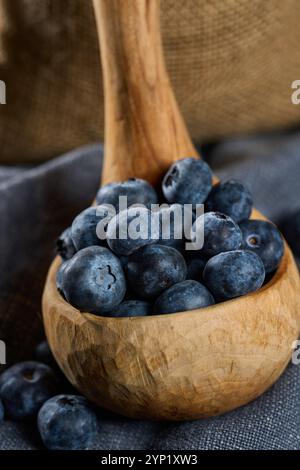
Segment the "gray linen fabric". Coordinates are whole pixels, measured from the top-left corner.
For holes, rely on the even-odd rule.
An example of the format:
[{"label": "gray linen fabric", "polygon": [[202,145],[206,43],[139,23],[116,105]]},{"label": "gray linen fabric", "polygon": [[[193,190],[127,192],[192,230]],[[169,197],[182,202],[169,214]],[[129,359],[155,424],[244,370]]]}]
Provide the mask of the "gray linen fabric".
[{"label": "gray linen fabric", "polygon": [[[71,221],[75,214],[90,204],[96,192],[101,170],[102,148],[99,144],[80,149],[41,166],[25,170],[0,169],[0,339],[6,341],[8,364],[31,357],[36,343],[42,336],[42,326],[40,310],[40,298],[48,266],[54,254],[54,241],[59,234]],[[95,448],[112,450],[121,449],[185,450],[204,449],[300,449],[300,366],[290,365],[278,382],[260,398],[245,407],[222,416],[205,420],[180,423],[156,423],[131,420],[100,410],[100,429]],[[256,206],[276,222],[287,211],[300,207],[300,132],[287,135],[237,139],[224,142],[210,151],[209,161],[220,178],[235,177],[246,183],[253,192]],[[37,449],[42,447],[35,426],[6,422],[0,425],[0,449]]]}]

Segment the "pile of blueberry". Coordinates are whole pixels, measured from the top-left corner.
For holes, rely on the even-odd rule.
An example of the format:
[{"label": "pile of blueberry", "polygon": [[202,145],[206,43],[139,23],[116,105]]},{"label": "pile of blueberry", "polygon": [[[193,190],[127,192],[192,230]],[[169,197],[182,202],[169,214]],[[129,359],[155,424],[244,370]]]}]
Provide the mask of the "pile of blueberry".
[{"label": "pile of blueberry", "polygon": [[82,396],[78,395],[63,376],[57,365],[45,340],[36,347],[35,360],[18,363],[5,370],[0,376],[0,423],[5,419],[20,422],[30,423],[36,420],[40,436],[45,446],[51,450],[82,450],[92,447],[96,443],[99,430],[99,420],[96,412],[92,405]]},{"label": "pile of blueberry", "polygon": [[[96,199],[98,205],[86,209],[77,216],[70,227],[63,232],[57,243],[58,252],[62,259],[57,275],[57,287],[62,296],[77,309],[102,316],[121,317],[171,313],[196,309],[241,296],[259,289],[278,267],[284,251],[284,244],[280,232],[271,222],[258,220],[249,220],[253,204],[251,193],[240,183],[234,180],[219,183],[213,186],[211,170],[206,162],[193,158],[185,158],[173,164],[163,178],[162,187],[163,200],[160,200],[154,188],[144,180],[132,178],[124,182],[108,184],[99,189]],[[182,214],[187,203],[191,211],[191,224],[188,237],[180,224],[180,232],[174,216],[175,209],[182,208]],[[141,237],[116,237],[116,233],[129,234],[128,225],[136,219],[137,205],[141,205],[139,213]],[[204,234],[204,245],[196,250],[187,249],[186,241],[193,244],[202,230]],[[170,238],[162,237],[163,221],[166,215],[171,218]],[[128,208],[120,211],[119,196],[126,196]],[[97,231],[98,224],[105,220],[104,237],[99,238]],[[204,213],[198,217],[195,207],[204,203]],[[164,202],[169,205],[155,210],[153,205]],[[109,210],[109,204],[118,209],[113,216]],[[158,222],[155,230],[151,224],[155,217]],[[143,222],[147,229],[143,231]]]}]

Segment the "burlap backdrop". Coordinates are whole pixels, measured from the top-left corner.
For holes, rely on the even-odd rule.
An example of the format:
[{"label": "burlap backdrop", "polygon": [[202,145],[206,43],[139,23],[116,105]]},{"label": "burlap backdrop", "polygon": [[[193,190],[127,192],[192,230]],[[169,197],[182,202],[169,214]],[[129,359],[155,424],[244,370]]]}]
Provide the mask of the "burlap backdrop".
[{"label": "burlap backdrop", "polygon": [[[167,63],[179,103],[194,140],[205,140],[234,133],[269,129],[293,125],[300,121],[300,107],[291,104],[291,81],[300,78],[300,9],[298,0],[162,0],[162,27]],[[103,135],[103,99],[97,38],[91,0],[0,0],[0,78],[7,83],[7,105],[0,106],[0,163],[35,162],[50,158],[67,150],[86,143],[101,140]]]}]

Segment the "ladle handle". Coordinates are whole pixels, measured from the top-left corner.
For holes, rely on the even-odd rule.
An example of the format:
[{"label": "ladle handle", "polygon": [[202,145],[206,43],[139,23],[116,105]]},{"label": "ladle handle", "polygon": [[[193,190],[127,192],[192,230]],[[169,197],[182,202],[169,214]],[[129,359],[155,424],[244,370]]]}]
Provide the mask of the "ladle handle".
[{"label": "ladle handle", "polygon": [[166,69],[163,55],[160,28],[160,0],[93,0],[96,17],[101,52],[104,81],[105,109],[105,157],[102,178],[103,184],[113,181],[123,180],[130,177],[142,177],[155,184],[173,161],[188,156],[197,155],[177,105]]}]

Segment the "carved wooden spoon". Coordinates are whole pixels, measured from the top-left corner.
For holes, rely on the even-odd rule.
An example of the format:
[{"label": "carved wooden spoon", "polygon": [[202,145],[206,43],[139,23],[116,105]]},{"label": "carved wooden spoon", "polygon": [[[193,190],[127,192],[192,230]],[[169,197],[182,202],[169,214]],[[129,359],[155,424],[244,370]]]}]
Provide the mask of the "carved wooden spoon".
[{"label": "carved wooden spoon", "polygon": [[[207,308],[174,314],[131,318],[106,318],[80,312],[64,301],[56,289],[55,275],[60,262],[57,258],[50,268],[43,296],[43,314],[46,333],[55,358],[70,381],[87,397],[101,406],[132,417],[175,420],[200,418],[225,412],[248,402],[263,393],[282,373],[291,357],[293,341],[297,338],[300,330],[300,292],[299,275],[289,248],[285,245],[285,254],[277,273],[267,285],[255,293]],[[163,59],[159,21],[159,0],[94,0],[103,64],[106,118],[105,125],[105,157],[102,183],[137,176],[156,184],[173,161],[183,157],[197,154],[191,142],[174,97]],[[262,216],[254,211],[255,218]]]}]

